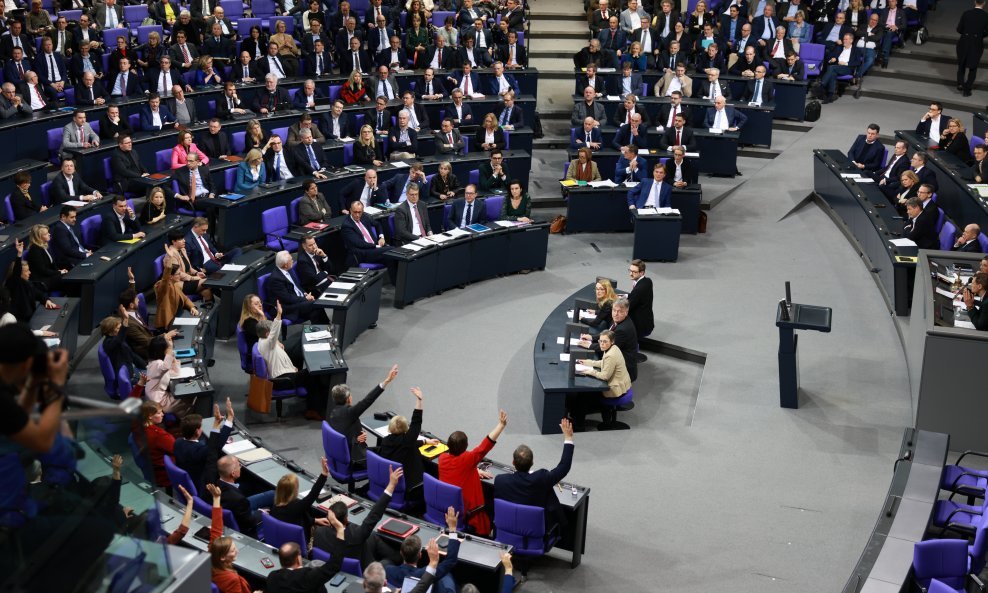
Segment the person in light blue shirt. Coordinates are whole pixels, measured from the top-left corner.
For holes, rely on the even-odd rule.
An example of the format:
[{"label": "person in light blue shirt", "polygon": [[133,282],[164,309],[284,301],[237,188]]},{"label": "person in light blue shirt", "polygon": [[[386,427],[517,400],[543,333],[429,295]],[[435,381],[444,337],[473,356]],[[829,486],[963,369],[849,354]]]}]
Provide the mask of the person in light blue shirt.
[{"label": "person in light blue shirt", "polygon": [[237,167],[233,193],[243,194],[247,194],[253,191],[258,185],[266,180],[267,174],[261,151],[255,148],[250,150],[243,161]]}]

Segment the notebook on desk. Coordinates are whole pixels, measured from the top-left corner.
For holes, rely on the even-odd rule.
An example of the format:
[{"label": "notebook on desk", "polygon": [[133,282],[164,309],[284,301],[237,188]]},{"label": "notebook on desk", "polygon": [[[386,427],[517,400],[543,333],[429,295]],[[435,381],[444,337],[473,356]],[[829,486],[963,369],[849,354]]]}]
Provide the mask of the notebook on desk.
[{"label": "notebook on desk", "polygon": [[377,528],[378,531],[403,539],[413,534],[419,530],[418,526],[403,520],[391,518]]}]

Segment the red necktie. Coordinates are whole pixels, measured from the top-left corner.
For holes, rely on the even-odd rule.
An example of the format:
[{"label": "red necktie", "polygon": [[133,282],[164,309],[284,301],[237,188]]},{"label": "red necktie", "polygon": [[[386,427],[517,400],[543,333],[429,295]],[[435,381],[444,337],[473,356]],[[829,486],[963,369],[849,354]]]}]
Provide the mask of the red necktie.
[{"label": "red necktie", "polygon": [[470,76],[465,74],[464,79],[464,87],[465,89],[464,94],[469,96],[470,94]]},{"label": "red necktie", "polygon": [[39,102],[42,108],[46,105],[45,101],[43,99],[38,86],[36,84],[35,87],[35,91]]},{"label": "red necktie", "polygon": [[83,128],[80,126],[78,129],[79,136],[79,140],[80,144],[83,144],[84,142]]},{"label": "red necktie", "polygon": [[[200,236],[199,239],[205,254],[209,257],[209,259],[215,263],[220,263],[213,254],[209,248],[208,245],[202,236]],[[194,180],[193,182],[193,188],[194,186]]]},{"label": "red necktie", "polygon": [[448,135],[449,144],[452,146],[453,144],[452,134],[451,131]]},{"label": "red necktie", "polygon": [[780,43],[781,42],[777,39],[773,47],[772,54],[774,56],[778,49]]}]

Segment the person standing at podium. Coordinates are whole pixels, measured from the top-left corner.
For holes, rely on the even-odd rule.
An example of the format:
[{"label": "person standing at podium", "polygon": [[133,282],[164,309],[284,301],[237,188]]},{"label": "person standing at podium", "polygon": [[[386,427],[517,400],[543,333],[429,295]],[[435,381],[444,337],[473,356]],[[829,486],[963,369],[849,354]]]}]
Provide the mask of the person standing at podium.
[{"label": "person standing at podium", "polygon": [[[988,305],[985,304],[986,290],[988,290],[988,274],[979,270],[974,276],[969,287],[964,287],[963,292],[964,301],[970,320],[977,330],[988,330]],[[981,300],[976,302],[973,298],[978,296]]]}]

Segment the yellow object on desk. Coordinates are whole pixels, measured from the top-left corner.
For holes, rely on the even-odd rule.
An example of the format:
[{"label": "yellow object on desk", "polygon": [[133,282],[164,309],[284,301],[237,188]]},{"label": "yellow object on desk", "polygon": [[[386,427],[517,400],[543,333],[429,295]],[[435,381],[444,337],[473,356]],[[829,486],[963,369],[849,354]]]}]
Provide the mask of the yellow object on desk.
[{"label": "yellow object on desk", "polygon": [[133,239],[123,240],[116,241],[118,242],[128,244],[134,244],[140,241],[140,238],[131,238]]},{"label": "yellow object on desk", "polygon": [[420,454],[427,459],[432,459],[447,451],[448,451],[448,446],[443,443],[432,445],[428,443],[425,443],[419,447]]}]

